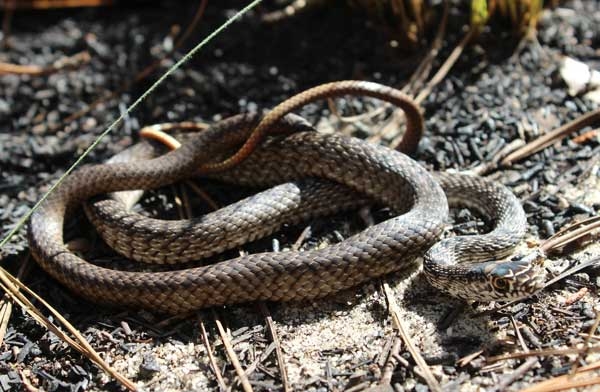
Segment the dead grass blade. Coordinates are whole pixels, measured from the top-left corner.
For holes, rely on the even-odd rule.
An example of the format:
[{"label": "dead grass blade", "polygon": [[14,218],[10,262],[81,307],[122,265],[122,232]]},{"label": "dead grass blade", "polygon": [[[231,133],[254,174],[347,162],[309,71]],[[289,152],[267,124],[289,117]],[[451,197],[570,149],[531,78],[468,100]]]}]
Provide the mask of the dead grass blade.
[{"label": "dead grass blade", "polygon": [[275,345],[275,350],[282,383],[284,392],[288,392],[292,390],[288,380],[287,373],[285,365],[283,358],[283,354],[281,346],[274,323],[266,305],[261,301],[258,306],[266,319],[267,325],[272,338],[272,340]]},{"label": "dead grass blade", "polygon": [[588,353],[587,349],[591,348],[590,343],[600,323],[600,313],[597,313],[594,323],[590,328],[586,337],[585,336],[584,345],[586,349],[580,352],[577,357],[573,362],[573,366],[570,373],[572,374],[576,373],[579,367],[580,362],[583,358],[584,355]]},{"label": "dead grass blade", "polygon": [[467,45],[476,34],[476,30],[471,28],[459,43],[453,50],[445,61],[435,74],[415,98],[416,103],[422,103],[432,90],[436,86],[445,78],[450,70],[454,65],[464,50]]},{"label": "dead grass blade", "polygon": [[[443,1],[444,6],[441,19],[435,36],[427,53],[421,61],[401,91],[411,96],[415,96],[418,90],[423,86],[430,74],[434,61],[437,57],[442,46],[446,30],[449,12],[449,5],[448,1]],[[395,132],[405,120],[403,111],[399,110],[395,110],[392,115],[390,121],[378,132],[369,138],[368,142],[377,143],[384,137],[392,132]],[[384,112],[392,105],[386,104],[367,113],[355,116],[345,117],[337,116],[342,121],[348,123],[359,121],[365,119],[370,119]],[[338,114],[334,107],[329,100],[332,113]],[[400,142],[401,138],[392,142],[392,146]]]},{"label": "dead grass blade", "polygon": [[403,91],[415,97],[417,91],[425,82],[430,73],[434,61],[438,54],[442,46],[446,31],[449,12],[449,3],[447,0],[442,3],[444,7],[437,31],[429,50],[415,71],[411,76]]},{"label": "dead grass blade", "polygon": [[587,372],[600,369],[600,360],[589,365],[579,368],[575,374],[568,374],[552,378],[538,383],[522,390],[521,392],[551,392],[569,389],[572,388],[581,388],[587,386],[591,386],[600,384],[600,376],[587,374]]},{"label": "dead grass blade", "polygon": [[[583,348],[574,348],[576,347],[568,348],[542,349],[525,352],[518,352],[496,356],[486,358],[486,362],[491,363],[511,359],[519,359],[526,358],[534,356],[563,356],[582,353],[582,351],[595,352],[600,352],[600,347],[593,346],[595,347]],[[582,367],[580,370],[581,372],[586,367]],[[600,361],[599,366],[600,368]]]},{"label": "dead grass blade", "polygon": [[429,367],[412,341],[404,326],[400,317],[399,309],[394,296],[388,284],[383,282],[383,290],[388,303],[388,310],[391,316],[394,327],[402,338],[408,350],[420,369],[423,377],[428,385],[431,391],[436,392],[441,392],[441,386],[431,371]]},{"label": "dead grass blade", "polygon": [[600,257],[590,259],[576,265],[564,271],[560,274],[549,281],[545,283],[544,288],[549,286],[581,270],[596,264],[600,263]]},{"label": "dead grass blade", "polygon": [[215,322],[220,335],[228,357],[234,367],[235,371],[238,376],[241,383],[242,387],[245,392],[252,392],[253,389],[243,368],[242,368],[238,358],[234,350],[230,340],[221,323],[215,315]]},{"label": "dead grass blade", "polygon": [[199,319],[199,323],[201,331],[202,340],[206,348],[209,361],[211,368],[213,371],[217,380],[217,382],[221,391],[227,391],[227,386],[224,380],[220,370],[217,364],[214,356],[212,352],[212,348],[209,341],[208,337],[203,321]]},{"label": "dead grass blade", "polygon": [[592,235],[595,230],[600,229],[600,216],[594,216],[571,225],[563,229],[543,242],[540,247],[546,254],[562,248],[571,243],[587,236]]},{"label": "dead grass blade", "polygon": [[[450,70],[454,65],[464,50],[466,46],[476,34],[476,29],[471,28],[451,53],[439,69],[415,98],[415,103],[421,104],[431,92],[435,86],[437,86],[447,75]],[[402,137],[397,137],[390,145],[391,148],[397,148],[400,144]]]},{"label": "dead grass blade", "polygon": [[[12,303],[10,300],[10,294],[5,294],[0,300],[0,345],[2,344],[8,325],[9,320],[12,313]],[[31,263],[31,258],[28,252],[20,264],[19,270],[17,274],[17,279],[22,281],[28,270]]]},{"label": "dead grass blade", "polygon": [[566,124],[530,142],[503,158],[501,162],[501,166],[508,166],[537,152],[563,139],[570,134],[588,126],[592,125],[600,120],[600,109],[596,109],[596,110],[589,112]]},{"label": "dead grass blade", "polygon": [[[91,346],[80,332],[56,310],[43,299],[14,277],[3,268],[0,267],[0,286],[6,293],[41,325],[45,327],[93,362],[100,368],[120,383],[126,388],[132,391],[138,390],[133,382],[120,374],[107,364]],[[60,324],[76,338],[74,339],[69,336],[42,314],[20,290],[21,290],[34,298],[47,308]]]}]

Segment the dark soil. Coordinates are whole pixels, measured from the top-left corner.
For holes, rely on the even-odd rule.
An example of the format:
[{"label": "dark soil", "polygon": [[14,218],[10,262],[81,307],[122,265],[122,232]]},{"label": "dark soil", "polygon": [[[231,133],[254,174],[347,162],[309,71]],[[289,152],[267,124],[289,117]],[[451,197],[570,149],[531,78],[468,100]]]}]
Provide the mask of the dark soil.
[{"label": "dark soil", "polygon": [[[0,75],[0,236],[4,236],[88,145],[174,61],[172,60],[143,82],[131,84],[137,73],[169,50],[175,25],[185,29],[199,2],[127,2],[103,8],[15,12],[0,62],[45,65],[87,49],[92,62],[76,69],[44,76]],[[248,15],[217,38],[163,84],[90,154],[86,162],[101,162],[135,141],[140,126],[161,122],[198,120],[208,123],[237,113],[268,109],[294,93],[323,82],[345,79],[365,79],[402,87],[426,52],[427,42],[412,50],[391,44],[393,28],[367,18],[364,12],[335,3],[274,24],[260,23],[260,15],[271,3]],[[561,56],[570,56],[600,70],[600,8],[596,2],[575,1],[543,14],[537,37],[541,46],[531,41],[515,52],[520,42],[507,25],[497,20],[465,51],[449,75],[431,93],[424,104],[428,128],[416,158],[433,170],[468,169],[491,160],[502,147],[518,137],[528,141],[598,106],[594,102],[570,95],[558,72]],[[517,376],[513,373],[525,360],[505,361],[495,367],[484,360],[490,356],[521,350],[511,320],[517,323],[529,349],[570,347],[582,342],[596,316],[598,281],[593,271],[573,276],[536,297],[477,320],[471,317],[479,308],[466,308],[459,321],[440,326],[441,316],[459,304],[425,287],[425,297],[408,288],[402,305],[429,324],[439,336],[434,349],[426,338],[419,347],[448,390],[504,387],[513,390],[569,371],[571,363],[566,356],[546,356]],[[212,320],[216,316],[230,329],[244,369],[272,347],[263,313],[254,304],[199,312],[197,317],[171,319],[141,311],[100,308],[71,294],[32,263],[24,281],[76,325],[107,361],[147,390],[218,389],[199,335],[198,319],[205,321],[227,384],[239,389],[231,362],[227,360]],[[298,390],[362,390],[377,381],[391,325],[377,285],[371,284],[322,302],[268,305],[280,331],[292,387]],[[491,176],[511,187],[522,200],[528,215],[531,238],[544,239],[571,222],[598,214],[600,199],[588,197],[598,191],[598,137],[579,144],[568,139]],[[118,390],[122,387],[15,306],[0,353],[0,391],[24,389],[23,380],[45,390]],[[354,345],[303,352],[293,341],[305,328],[313,326],[314,340],[327,336],[320,328],[363,310],[377,322],[368,348]],[[312,233],[305,246],[318,245],[361,229],[362,219],[355,215],[312,223]],[[175,58],[207,35],[241,6],[237,1],[211,3],[196,30]],[[249,379],[256,390],[278,390],[282,386],[274,353],[264,357]],[[401,349],[401,360],[391,380],[396,390],[426,390],[410,356]],[[443,49],[437,61],[442,61],[463,36],[468,19],[468,7],[453,6]],[[0,252],[0,260],[14,273],[29,258],[23,229]],[[247,247],[251,252],[289,246],[304,231],[303,225]],[[89,243],[98,244],[92,255],[107,258],[105,248],[82,219],[68,223],[69,240],[85,234]],[[339,126],[324,102],[305,107],[299,112],[316,125]],[[124,86],[126,92],[108,100],[77,120],[65,122],[74,112]],[[375,106],[374,100],[338,100],[339,110],[350,115]],[[143,205],[173,212],[172,197],[153,194]],[[241,196],[237,190],[216,185],[208,190],[222,203]],[[358,123],[347,131],[359,137],[373,137],[382,127]],[[456,213],[457,230],[474,227],[466,210]],[[590,293],[568,306],[563,299],[584,286]],[[551,262],[550,269],[558,271],[576,259],[568,255]],[[456,359],[479,350],[484,352],[462,368]],[[600,252],[592,246],[578,256],[586,260]],[[395,130],[380,140],[387,145],[398,135]],[[413,319],[415,335],[428,332]],[[374,216],[384,217],[388,211],[375,208]],[[461,329],[462,322],[474,327],[476,332]],[[433,306],[434,317],[419,309]]]}]

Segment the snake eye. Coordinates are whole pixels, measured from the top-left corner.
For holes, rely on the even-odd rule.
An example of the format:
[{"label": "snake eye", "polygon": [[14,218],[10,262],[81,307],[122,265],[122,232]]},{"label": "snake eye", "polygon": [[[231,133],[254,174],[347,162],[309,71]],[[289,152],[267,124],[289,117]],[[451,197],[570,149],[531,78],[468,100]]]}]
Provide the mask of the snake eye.
[{"label": "snake eye", "polygon": [[509,280],[503,277],[497,277],[492,279],[492,284],[495,289],[502,292],[504,291],[508,291],[510,289],[510,285]]}]

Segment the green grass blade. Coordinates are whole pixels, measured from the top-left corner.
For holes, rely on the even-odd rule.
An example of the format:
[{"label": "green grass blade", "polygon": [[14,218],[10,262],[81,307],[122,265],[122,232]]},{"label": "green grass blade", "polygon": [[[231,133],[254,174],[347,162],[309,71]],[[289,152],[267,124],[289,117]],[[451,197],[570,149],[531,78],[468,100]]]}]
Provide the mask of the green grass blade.
[{"label": "green grass blade", "polygon": [[105,136],[109,133],[128,115],[169,76],[179,68],[216,36],[228,27],[234,22],[257,5],[263,0],[254,0],[238,12],[210,34],[187,53],[169,69],[149,88],[127,108],[125,112],[120,114],[118,118],[104,131],[98,137],[78,158],[74,163],[49,189],[23,217],[19,221],[15,227],[4,237],[0,243],[0,250],[19,231],[35,211],[47,198],[64,180],[85,158],[100,142]]}]

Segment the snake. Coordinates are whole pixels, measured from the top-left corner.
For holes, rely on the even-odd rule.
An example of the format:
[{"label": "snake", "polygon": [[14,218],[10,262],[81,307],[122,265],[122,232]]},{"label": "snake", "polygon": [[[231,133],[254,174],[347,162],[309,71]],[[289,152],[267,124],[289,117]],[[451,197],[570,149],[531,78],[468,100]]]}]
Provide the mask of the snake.
[{"label": "snake", "polygon": [[[27,231],[32,256],[49,275],[80,296],[97,303],[177,314],[202,308],[256,301],[294,301],[320,298],[388,274],[422,264],[426,279],[435,287],[455,297],[471,301],[511,300],[528,296],[543,287],[544,271],[539,255],[505,259],[524,238],[527,218],[517,198],[502,184],[462,173],[431,173],[404,153],[350,136],[316,132],[311,125],[291,111],[317,99],[346,95],[366,95],[398,105],[406,114],[407,130],[400,149],[415,151],[423,128],[423,117],[413,100],[394,88],[367,81],[340,81],[317,86],[286,100],[263,117],[247,113],[229,117],[194,135],[177,150],[156,156],[156,146],[146,140],[127,149],[110,162],[83,166],[66,178],[32,215]],[[255,253],[200,266],[185,264],[269,235],[286,225],[375,202],[390,207],[395,215],[341,241],[322,248]],[[192,219],[171,221],[146,218],[127,209],[135,198],[127,191],[153,189],[199,175],[244,185],[272,188],[204,216]],[[183,264],[178,268],[156,271],[114,269],[92,263],[69,250],[64,241],[64,221],[87,202],[86,211],[108,244],[129,259],[160,264]],[[479,212],[494,228],[487,234],[443,238],[450,206],[463,206]]]}]

